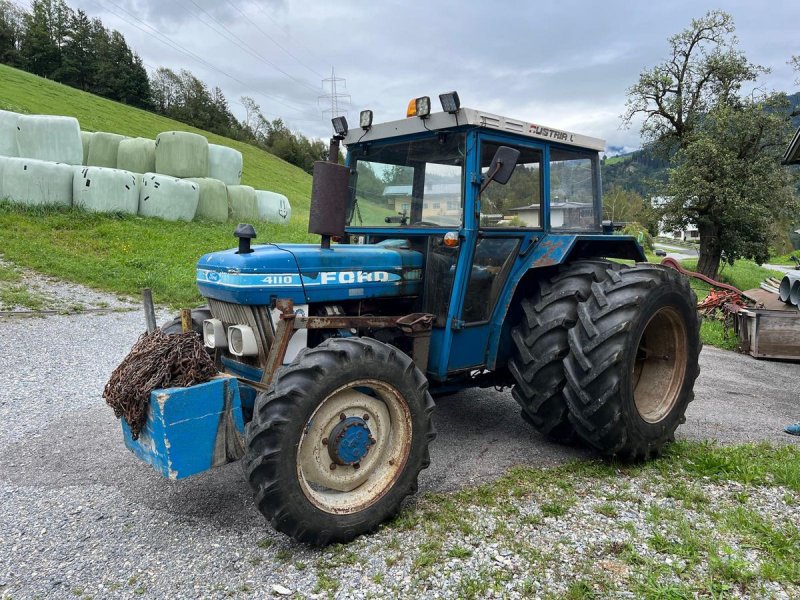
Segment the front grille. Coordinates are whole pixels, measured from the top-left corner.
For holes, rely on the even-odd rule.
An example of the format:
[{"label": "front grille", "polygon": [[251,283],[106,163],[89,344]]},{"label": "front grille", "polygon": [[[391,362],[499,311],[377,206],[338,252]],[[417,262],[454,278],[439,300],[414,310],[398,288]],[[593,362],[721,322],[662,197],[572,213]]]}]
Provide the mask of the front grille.
[{"label": "front grille", "polygon": [[274,337],[274,332],[268,307],[261,305],[248,306],[209,299],[209,307],[213,317],[222,321],[226,328],[231,325],[248,325],[256,334],[259,350],[259,363],[264,364]]}]

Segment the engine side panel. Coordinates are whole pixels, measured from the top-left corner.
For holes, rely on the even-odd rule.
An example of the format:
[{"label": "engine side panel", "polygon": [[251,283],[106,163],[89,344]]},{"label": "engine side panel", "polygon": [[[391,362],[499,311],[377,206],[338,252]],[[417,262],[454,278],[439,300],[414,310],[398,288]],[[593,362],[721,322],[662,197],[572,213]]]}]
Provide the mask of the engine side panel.
[{"label": "engine side panel", "polygon": [[330,249],[322,249],[319,245],[301,244],[270,245],[254,247],[253,253],[239,255],[233,249],[202,256],[197,266],[197,284],[202,296],[228,302],[250,305],[265,305],[279,298],[288,298],[299,304],[322,302],[335,302],[383,297],[413,296],[421,294],[422,270],[422,253],[397,247],[373,245],[335,245]]}]

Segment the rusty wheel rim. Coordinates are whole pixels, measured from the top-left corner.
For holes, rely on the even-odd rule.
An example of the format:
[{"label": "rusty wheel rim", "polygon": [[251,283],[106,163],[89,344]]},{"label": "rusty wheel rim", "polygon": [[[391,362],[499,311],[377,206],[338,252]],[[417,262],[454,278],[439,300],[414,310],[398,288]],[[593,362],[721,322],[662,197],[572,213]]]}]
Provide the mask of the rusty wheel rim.
[{"label": "rusty wheel rim", "polygon": [[645,422],[653,424],[661,422],[670,414],[677,402],[684,384],[687,366],[687,332],[685,324],[679,312],[674,307],[664,307],[657,311],[648,322],[637,344],[637,351],[633,371],[633,389],[634,403],[639,415]]},{"label": "rusty wheel rim", "polygon": [[[410,453],[412,435],[410,410],[402,395],[391,385],[377,380],[363,379],[347,384],[328,395],[319,405],[306,423],[297,451],[297,473],[301,488],[306,498],[323,511],[334,514],[351,514],[368,508],[390,491],[403,471]],[[356,418],[367,424],[371,437],[375,440],[361,460],[354,465],[336,463],[331,457],[329,446],[340,422]]]}]

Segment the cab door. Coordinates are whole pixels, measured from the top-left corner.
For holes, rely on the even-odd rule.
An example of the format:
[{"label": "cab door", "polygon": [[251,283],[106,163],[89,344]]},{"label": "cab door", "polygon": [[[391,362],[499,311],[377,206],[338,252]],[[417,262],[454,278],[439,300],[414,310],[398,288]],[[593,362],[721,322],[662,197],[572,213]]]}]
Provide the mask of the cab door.
[{"label": "cab door", "polygon": [[457,318],[453,322],[452,344],[448,364],[448,373],[483,367],[486,363],[487,342],[492,329],[502,326],[507,307],[498,305],[498,300],[521,253],[526,254],[540,238],[548,217],[546,213],[544,170],[547,148],[542,144],[513,141],[501,135],[481,135],[479,139],[478,155],[480,172],[484,177],[497,148],[503,144],[520,150],[520,156],[510,180],[504,185],[491,182],[480,198],[475,198],[475,232],[467,247],[462,248],[463,274],[463,291],[460,295]]}]

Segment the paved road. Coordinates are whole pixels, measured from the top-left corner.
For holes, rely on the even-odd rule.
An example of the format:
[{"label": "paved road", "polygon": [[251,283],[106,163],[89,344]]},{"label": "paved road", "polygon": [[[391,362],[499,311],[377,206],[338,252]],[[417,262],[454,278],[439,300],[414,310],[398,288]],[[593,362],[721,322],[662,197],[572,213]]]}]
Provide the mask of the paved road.
[{"label": "paved road", "polygon": [[654,247],[665,250],[667,252],[667,256],[676,260],[685,260],[695,258],[699,255],[696,249],[680,246],[676,246],[655,242]]},{"label": "paved road", "polygon": [[[124,449],[117,421],[101,399],[103,385],[142,329],[139,313],[100,314],[0,321],[4,343],[0,347],[0,488],[4,508],[0,513],[0,598],[7,589],[15,598],[39,594],[72,597],[71,586],[100,581],[125,582],[132,575],[165,582],[191,597],[192,586],[207,573],[223,582],[238,581],[244,567],[237,557],[242,547],[252,547],[265,534],[278,548],[291,542],[268,529],[253,507],[250,492],[236,464],[177,483],[163,480]],[[509,392],[473,390],[441,400],[435,416],[440,435],[432,447],[432,466],[421,478],[421,490],[451,490],[471,482],[492,480],[514,464],[549,465],[589,454],[582,450],[548,443],[522,422]],[[781,443],[800,443],[780,430],[786,424],[800,419],[800,364],[755,361],[750,357],[708,348],[701,353],[702,373],[696,384],[696,398],[678,435],[684,439],[715,439],[725,443],[765,440]]]}]

